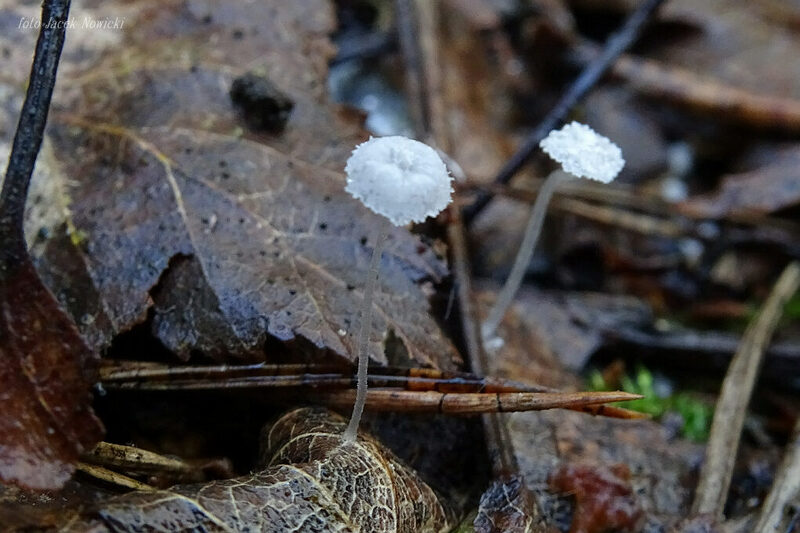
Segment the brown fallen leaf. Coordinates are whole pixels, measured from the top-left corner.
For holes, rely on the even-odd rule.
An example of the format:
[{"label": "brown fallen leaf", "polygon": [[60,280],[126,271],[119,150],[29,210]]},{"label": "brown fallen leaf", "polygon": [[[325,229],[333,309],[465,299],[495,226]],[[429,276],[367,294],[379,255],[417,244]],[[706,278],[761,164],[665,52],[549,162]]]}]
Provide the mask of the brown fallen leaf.
[{"label": "brown fallen leaf", "polygon": [[774,151],[759,168],[751,171],[728,175],[724,177],[718,189],[710,193],[693,197],[680,205],[680,209],[691,216],[713,218],[723,218],[729,216],[763,215],[794,206],[800,202],[800,147],[788,146]]},{"label": "brown fallen leaf", "polygon": [[[634,297],[586,292],[545,291],[526,286],[520,293],[514,309],[503,323],[504,333],[500,337],[509,341],[497,350],[497,356],[493,358],[493,375],[511,379],[521,379],[525,381],[563,389],[578,389],[581,385],[574,373],[581,372],[594,354],[607,343],[603,333],[609,330],[613,331],[623,327],[634,328],[650,324],[652,312],[644,302]],[[484,284],[479,298],[483,305],[489,305],[492,300],[488,290],[495,290],[496,286]]]},{"label": "brown fallen leaf", "polygon": [[[154,308],[153,331],[173,352],[187,358],[193,349],[212,355],[263,358],[263,346],[268,334],[286,341],[298,336],[345,357],[354,352],[354,333],[368,261],[373,216],[344,193],[341,175],[291,158],[265,145],[223,135],[180,129],[152,128],[143,132],[146,138],[131,130],[74,120],[56,130],[54,137],[63,168],[77,178],[71,189],[72,224],[87,235],[80,257],[92,280],[86,294],[96,293],[101,307],[93,311],[89,325],[107,320],[116,332],[143,320],[149,306]],[[427,248],[403,229],[393,230],[383,267],[371,345],[373,359],[385,362],[382,346],[386,330],[391,330],[402,341],[410,357],[424,365],[451,368],[458,355],[428,312],[427,298],[416,282],[444,275],[444,267]],[[104,163],[110,148],[118,150],[115,164],[109,170]],[[81,159],[68,158],[85,146]],[[121,261],[120,250],[126,250],[126,260]]]},{"label": "brown fallen leaf", "polygon": [[[59,308],[55,300],[38,278],[27,255],[9,264],[0,265],[0,434],[0,479],[34,489],[57,488],[68,480],[80,453],[92,447],[102,436],[102,427],[91,411],[92,364],[97,361],[80,337],[74,325]],[[0,246],[5,250],[12,245],[0,234]]]},{"label": "brown fallen leaf", "polygon": [[297,530],[325,532],[429,532],[448,531],[454,522],[449,506],[440,500],[432,490],[387,450],[370,437],[361,436],[355,444],[342,445],[341,435],[347,425],[344,418],[324,410],[304,408],[287,412],[271,427],[263,430],[261,459],[266,468],[250,476],[198,485],[181,485],[168,490],[131,493],[110,499],[61,531],[113,531],[118,532],[196,530],[228,532]]},{"label": "brown fallen leaf", "polygon": [[[775,6],[782,3],[768,2],[737,3],[730,0],[710,0],[701,4],[688,0],[679,0],[666,3],[660,14],[661,20],[673,24],[673,37],[662,41],[650,51],[653,58],[709,76],[737,88],[748,89],[758,94],[794,98],[800,96],[799,88],[795,82],[800,71],[794,58],[800,49],[800,41],[791,20],[799,14],[797,6],[784,4],[785,11],[777,14]],[[773,68],[779,64],[784,68]],[[675,31],[679,27],[684,31]]]},{"label": "brown fallen leaf", "polygon": [[[195,351],[211,356],[263,360],[268,339],[299,340],[352,360],[355,330],[376,217],[344,194],[341,170],[351,148],[365,136],[359,124],[326,99],[327,59],[334,53],[327,36],[336,26],[332,8],[326,0],[286,3],[275,1],[250,4],[232,3],[187,6],[182,2],[139,2],[133,11],[114,3],[85,10],[96,19],[118,8],[131,15],[131,29],[106,40],[77,39],[85,54],[65,51],[68,66],[54,101],[57,110],[48,140],[53,149],[53,176],[67,184],[58,203],[70,206],[66,223],[72,242],[59,230],[37,248],[41,275],[75,319],[83,335],[95,349],[107,348],[116,334],[145,323],[166,347],[185,360]],[[370,348],[374,360],[384,362],[383,343],[390,331],[400,340],[409,358],[426,367],[453,368],[459,355],[429,312],[427,282],[440,280],[448,270],[430,248],[403,229],[394,230],[384,260]],[[250,131],[240,109],[230,100],[230,87],[245,74],[265,79],[291,100],[293,108],[281,134]]]},{"label": "brown fallen leaf", "polygon": [[457,141],[447,147],[448,153],[472,179],[483,182],[491,179],[496,171],[513,152],[517,141],[508,134],[513,130],[510,112],[512,107],[511,98],[514,91],[523,92],[533,90],[525,77],[514,72],[514,62],[518,60],[508,37],[502,29],[502,17],[491,2],[455,0],[448,0],[442,3],[441,30],[437,35],[442,82],[441,95],[446,107],[446,134]]}]

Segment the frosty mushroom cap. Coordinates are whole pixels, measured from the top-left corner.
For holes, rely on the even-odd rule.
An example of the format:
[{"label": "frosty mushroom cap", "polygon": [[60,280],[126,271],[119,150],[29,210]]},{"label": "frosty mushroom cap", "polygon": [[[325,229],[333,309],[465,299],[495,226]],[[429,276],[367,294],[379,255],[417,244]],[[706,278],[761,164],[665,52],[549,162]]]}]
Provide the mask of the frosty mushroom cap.
[{"label": "frosty mushroom cap", "polygon": [[562,166],[563,170],[578,177],[582,177],[606,183],[610,183],[619,174],[625,163],[620,148],[607,138],[595,132],[591,127],[577,122],[571,122],[559,130],[552,130],[540,143],[540,148]]},{"label": "frosty mushroom cap", "polygon": [[386,136],[388,137],[371,138],[354,149],[346,165],[347,184],[345,190],[373,211],[389,219],[394,225],[402,226],[412,222],[421,222],[428,217],[437,215],[450,203],[452,191],[451,178],[443,161],[434,149],[423,143],[400,136]]}]

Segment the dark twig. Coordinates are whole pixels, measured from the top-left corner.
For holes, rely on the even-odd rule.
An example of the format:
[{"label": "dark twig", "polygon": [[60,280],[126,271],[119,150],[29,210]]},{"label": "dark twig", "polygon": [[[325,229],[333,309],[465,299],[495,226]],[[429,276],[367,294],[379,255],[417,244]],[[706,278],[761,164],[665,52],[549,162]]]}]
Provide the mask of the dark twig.
[{"label": "dark twig", "polygon": [[395,7],[398,38],[406,66],[406,92],[410,103],[409,107],[417,130],[415,135],[424,142],[433,134],[431,124],[431,116],[427,78],[419,32],[419,18],[413,0],[395,0]]},{"label": "dark twig", "polygon": [[[634,11],[621,28],[608,39],[601,54],[588,64],[551,111],[546,115],[535,129],[525,140],[523,144],[501,169],[495,178],[495,183],[508,183],[513,177],[529,160],[543,138],[562,121],[575,105],[580,102],[609,69],[620,55],[632,45],[639,35],[644,25],[650,20],[664,0],[646,0]],[[468,225],[474,218],[490,201],[492,196],[484,191],[464,212],[464,221]]]},{"label": "dark twig", "polygon": [[18,264],[21,258],[25,258],[27,253],[24,240],[23,225],[25,203],[34,166],[41,145],[57,71],[58,64],[66,33],[66,26],[70,0],[45,0],[42,9],[41,29],[37,43],[28,88],[15,135],[0,199],[0,275],[6,274],[12,264]]}]

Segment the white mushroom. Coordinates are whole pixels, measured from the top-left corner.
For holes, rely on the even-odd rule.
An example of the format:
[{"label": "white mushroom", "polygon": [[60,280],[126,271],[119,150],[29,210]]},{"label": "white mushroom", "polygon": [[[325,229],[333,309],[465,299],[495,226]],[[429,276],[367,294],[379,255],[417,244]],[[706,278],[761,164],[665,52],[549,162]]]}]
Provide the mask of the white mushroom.
[{"label": "white mushroom", "polygon": [[542,150],[560,164],[562,168],[550,174],[542,185],[533,206],[523,239],[508,278],[482,326],[482,333],[484,340],[491,339],[516,295],[534,251],[542,226],[549,202],[555,189],[559,183],[573,176],[591,179],[607,184],[614,180],[625,164],[620,148],[607,138],[598,134],[588,126],[575,121],[558,130],[553,130],[539,143]]},{"label": "white mushroom", "polygon": [[607,138],[598,134],[589,126],[574,121],[559,130],[553,130],[539,143],[542,150],[559,163],[564,171],[577,177],[582,177],[598,181],[607,184],[614,180],[624,166],[625,162],[619,147]]},{"label": "white mushroom", "polygon": [[345,190],[375,212],[387,218],[396,226],[403,226],[413,222],[423,222],[427,217],[437,215],[450,203],[452,191],[451,178],[443,161],[434,149],[423,143],[400,136],[390,136],[371,139],[357,146],[346,163],[347,184]]},{"label": "white mushroom", "polygon": [[423,222],[427,217],[437,215],[450,203],[452,191],[451,178],[443,161],[434,149],[420,142],[400,136],[389,136],[371,139],[356,147],[346,164],[347,183],[345,190],[377,214],[381,215],[371,259],[363,297],[356,348],[358,356],[358,379],[357,394],[352,416],[344,435],[344,440],[351,441],[355,439],[366,400],[369,334],[372,328],[372,298],[379,274],[380,258],[390,222],[398,227],[414,222]]}]

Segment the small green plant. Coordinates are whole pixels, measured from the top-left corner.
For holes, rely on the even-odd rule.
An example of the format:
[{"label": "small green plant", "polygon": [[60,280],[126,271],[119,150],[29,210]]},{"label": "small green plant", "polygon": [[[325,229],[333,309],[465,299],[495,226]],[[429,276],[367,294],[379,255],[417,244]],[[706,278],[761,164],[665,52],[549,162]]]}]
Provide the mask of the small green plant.
[{"label": "small green plant", "polygon": [[[652,373],[646,367],[639,367],[634,376],[626,375],[621,379],[621,386],[624,391],[645,396],[644,398],[624,403],[626,408],[649,414],[657,419],[661,417],[668,412],[676,412],[680,414],[683,420],[681,432],[684,437],[697,442],[703,442],[707,440],[713,415],[713,406],[690,393],[680,392],[665,397],[657,393]],[[595,370],[589,375],[587,385],[590,390],[611,390],[599,371]]]},{"label": "small green plant", "polygon": [[784,308],[784,319],[793,320],[800,319],[800,292],[790,299],[786,304]]}]

